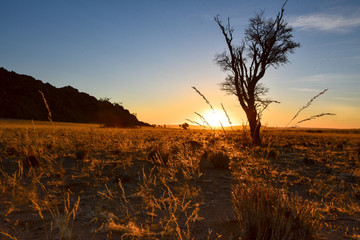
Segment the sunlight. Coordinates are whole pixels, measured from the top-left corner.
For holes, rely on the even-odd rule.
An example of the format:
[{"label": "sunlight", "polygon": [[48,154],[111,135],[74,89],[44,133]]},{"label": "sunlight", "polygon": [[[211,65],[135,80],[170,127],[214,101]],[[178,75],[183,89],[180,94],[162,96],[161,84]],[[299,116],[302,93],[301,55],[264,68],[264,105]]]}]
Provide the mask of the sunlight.
[{"label": "sunlight", "polygon": [[203,114],[203,116],[208,123],[213,127],[221,127],[220,122],[224,127],[226,126],[230,126],[230,124],[226,115],[223,110],[215,109],[215,112],[211,110],[208,111]]}]

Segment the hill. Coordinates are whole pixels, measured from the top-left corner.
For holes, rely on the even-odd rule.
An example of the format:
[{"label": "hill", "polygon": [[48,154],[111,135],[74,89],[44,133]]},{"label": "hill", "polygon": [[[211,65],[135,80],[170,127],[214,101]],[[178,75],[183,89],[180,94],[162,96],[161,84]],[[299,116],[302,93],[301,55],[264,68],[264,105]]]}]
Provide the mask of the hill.
[{"label": "hill", "polygon": [[135,126],[143,126],[147,124],[138,120],[136,116],[130,113],[127,109],[116,103],[112,103],[107,99],[98,99],[86,93],[80,92],[76,89],[70,86],[57,88],[48,83],[45,83],[30,76],[18,74],[14,72],[10,72],[3,68],[0,68],[0,118],[30,119],[37,120],[48,120],[48,112],[40,91],[44,94],[49,107],[51,111],[53,121],[84,123],[99,123],[108,126],[126,127]]}]

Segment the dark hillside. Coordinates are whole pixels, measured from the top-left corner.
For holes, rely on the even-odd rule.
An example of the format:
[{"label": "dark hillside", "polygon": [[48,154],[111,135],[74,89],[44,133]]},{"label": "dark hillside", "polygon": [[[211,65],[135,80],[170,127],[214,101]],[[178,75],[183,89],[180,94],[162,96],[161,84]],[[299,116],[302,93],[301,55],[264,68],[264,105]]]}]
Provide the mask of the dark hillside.
[{"label": "dark hillside", "polygon": [[123,108],[121,105],[112,103],[107,100],[98,100],[94,97],[86,93],[80,92],[75,88],[68,86],[61,88],[57,88],[48,83],[44,84],[41,80],[37,80],[30,76],[18,74],[14,72],[10,72],[3,68],[0,68],[0,118],[32,119],[37,120],[48,120],[48,113],[41,95],[39,91],[43,92],[51,111],[53,121],[88,123],[101,123],[110,126],[116,126],[123,127],[148,125],[137,120],[135,115],[131,114],[128,110]]}]

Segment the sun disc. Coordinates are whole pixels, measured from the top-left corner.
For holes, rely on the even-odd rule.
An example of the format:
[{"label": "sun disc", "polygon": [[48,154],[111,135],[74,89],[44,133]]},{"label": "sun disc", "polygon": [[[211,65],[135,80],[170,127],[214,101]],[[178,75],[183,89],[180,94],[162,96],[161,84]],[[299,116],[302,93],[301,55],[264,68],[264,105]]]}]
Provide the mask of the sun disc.
[{"label": "sun disc", "polygon": [[224,112],[221,110],[219,110],[215,109],[215,111],[211,110],[206,112],[203,116],[207,122],[211,127],[220,127],[222,123],[223,126],[228,126],[230,125],[228,121],[228,119]]}]

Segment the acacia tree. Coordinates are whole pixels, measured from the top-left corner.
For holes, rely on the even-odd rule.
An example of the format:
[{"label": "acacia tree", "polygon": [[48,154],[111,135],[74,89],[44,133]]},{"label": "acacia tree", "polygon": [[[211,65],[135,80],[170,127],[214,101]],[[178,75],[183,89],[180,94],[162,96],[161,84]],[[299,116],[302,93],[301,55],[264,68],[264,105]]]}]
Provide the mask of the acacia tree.
[{"label": "acacia tree", "polygon": [[229,73],[221,85],[221,89],[236,96],[242,108],[246,114],[250,128],[253,144],[257,145],[261,144],[260,132],[261,124],[261,115],[263,110],[267,108],[269,104],[275,101],[264,97],[269,90],[260,81],[264,76],[266,71],[270,66],[275,68],[288,63],[288,53],[293,53],[295,48],[300,47],[299,43],[293,41],[292,28],[284,19],[284,10],[285,2],[275,19],[271,18],[265,18],[263,10],[253,17],[249,19],[249,25],[245,30],[245,34],[244,38],[240,44],[233,44],[233,35],[234,29],[231,27],[229,18],[225,26],[221,21],[218,15],[214,18],[226,40],[227,50],[216,56],[215,60],[222,70]]}]

